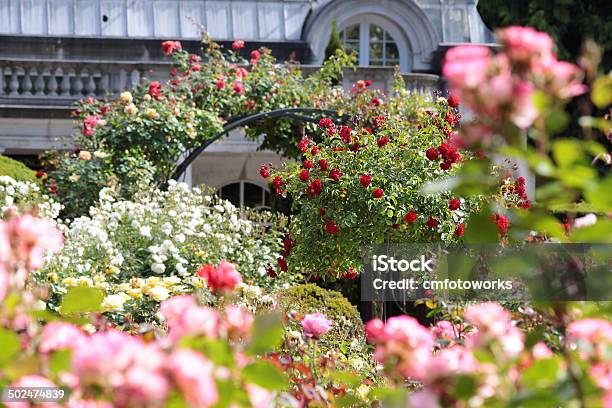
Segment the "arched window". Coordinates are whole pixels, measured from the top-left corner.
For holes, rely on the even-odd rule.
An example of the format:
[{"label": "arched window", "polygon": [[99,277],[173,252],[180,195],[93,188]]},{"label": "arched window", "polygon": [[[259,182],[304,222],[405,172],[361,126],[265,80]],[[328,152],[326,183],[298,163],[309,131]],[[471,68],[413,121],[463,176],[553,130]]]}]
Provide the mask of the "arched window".
[{"label": "arched window", "polygon": [[358,56],[358,61],[360,66],[392,66],[399,65],[402,70],[406,69],[400,58],[400,53],[398,45],[392,34],[377,24],[363,17],[360,21],[346,26],[340,33],[340,37],[344,44],[346,52],[356,51]]},{"label": "arched window", "polygon": [[218,190],[218,194],[221,198],[229,201],[237,207],[249,207],[257,209],[270,209],[270,194],[268,189],[258,184],[246,181],[239,181],[226,184]]}]

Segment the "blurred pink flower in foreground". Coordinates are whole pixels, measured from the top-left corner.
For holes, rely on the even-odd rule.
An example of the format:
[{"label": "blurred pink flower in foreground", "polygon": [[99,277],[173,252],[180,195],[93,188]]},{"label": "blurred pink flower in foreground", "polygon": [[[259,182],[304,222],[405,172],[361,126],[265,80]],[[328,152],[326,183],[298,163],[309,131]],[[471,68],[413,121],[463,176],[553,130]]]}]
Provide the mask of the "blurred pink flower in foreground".
[{"label": "blurred pink flower in foreground", "polygon": [[240,274],[236,269],[235,265],[223,259],[216,268],[209,264],[204,265],[197,271],[197,275],[206,279],[208,286],[212,292],[216,292],[229,291],[233,290],[238,283],[242,282],[242,278]]},{"label": "blurred pink flower in foreground", "polygon": [[218,401],[219,395],[212,375],[213,365],[201,355],[190,350],[184,349],[179,349],[170,355],[168,365],[170,371],[175,382],[187,401],[192,406],[205,408],[213,405]]}]

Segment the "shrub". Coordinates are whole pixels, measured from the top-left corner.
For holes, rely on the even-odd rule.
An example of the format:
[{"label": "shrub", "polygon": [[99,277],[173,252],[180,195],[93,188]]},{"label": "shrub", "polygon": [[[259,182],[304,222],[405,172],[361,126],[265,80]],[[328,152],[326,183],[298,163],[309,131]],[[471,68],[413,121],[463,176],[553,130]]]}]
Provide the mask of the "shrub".
[{"label": "shrub", "polygon": [[37,179],[35,175],[35,171],[32,170],[20,162],[12,159],[5,156],[0,155],[0,176],[7,176],[12,178],[18,181],[28,181],[33,183],[37,183]]},{"label": "shrub", "polygon": [[114,320],[121,321],[128,315],[136,321],[152,321],[157,310],[158,303],[172,295],[190,292],[197,288],[205,288],[205,281],[195,275],[198,268],[207,263],[218,264],[221,260],[226,259],[240,266],[245,282],[270,288],[283,284],[282,276],[272,281],[267,275],[267,266],[275,263],[281,248],[282,225],[266,232],[263,227],[242,217],[240,211],[230,203],[205,194],[202,190],[195,188],[190,190],[186,184],[171,182],[167,192],[145,187],[132,201],[118,200],[114,191],[109,189],[101,190],[99,205],[91,208],[89,216],[76,218],[65,231],[66,242],[63,249],[39,274],[39,278],[50,283],[53,295],[50,305],[55,308],[69,286],[92,286],[104,290],[106,294],[105,309]]},{"label": "shrub", "polygon": [[11,208],[19,213],[25,213],[34,210],[44,217],[53,219],[57,218],[61,209],[61,205],[48,196],[42,193],[41,188],[38,184],[31,181],[19,181],[9,176],[0,175],[0,218],[2,218],[4,212]]}]

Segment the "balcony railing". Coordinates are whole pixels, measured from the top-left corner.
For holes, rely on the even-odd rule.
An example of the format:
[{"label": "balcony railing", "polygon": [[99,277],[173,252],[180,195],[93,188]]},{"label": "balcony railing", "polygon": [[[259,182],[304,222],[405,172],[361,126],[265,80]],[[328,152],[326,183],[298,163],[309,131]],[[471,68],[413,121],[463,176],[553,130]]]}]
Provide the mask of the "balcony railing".
[{"label": "balcony railing", "polygon": [[105,97],[134,87],[145,76],[149,78],[167,78],[168,64],[163,64],[112,62],[65,61],[51,60],[16,60],[0,60],[0,105],[55,106],[70,106],[74,101],[88,96],[97,97]]},{"label": "balcony railing", "polygon": [[[110,96],[132,88],[140,82],[143,77],[153,80],[164,80],[168,78],[169,64],[155,63],[95,61],[41,60],[0,60],[0,106],[5,107],[27,106],[34,108],[57,107],[68,107],[81,98],[90,96],[100,98]],[[393,79],[393,69],[384,67],[361,67],[356,70],[346,69],[344,76],[344,84],[347,88],[359,79],[371,79],[378,88],[390,90]],[[435,75],[423,74],[404,74],[403,76],[408,88],[420,94],[429,94],[438,87],[439,77]],[[319,67],[303,66],[306,76]]]}]

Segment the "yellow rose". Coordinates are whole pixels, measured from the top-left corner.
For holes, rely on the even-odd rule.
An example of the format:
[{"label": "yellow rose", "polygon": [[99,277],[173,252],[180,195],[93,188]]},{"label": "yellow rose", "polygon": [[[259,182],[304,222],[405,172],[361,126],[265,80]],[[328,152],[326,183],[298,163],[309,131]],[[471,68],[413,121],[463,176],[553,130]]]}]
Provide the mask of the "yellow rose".
[{"label": "yellow rose", "polygon": [[170,295],[170,291],[166,288],[162,286],[154,286],[148,290],[146,294],[153,299],[157,301],[162,301],[167,299]]},{"label": "yellow rose", "polygon": [[67,277],[69,278],[64,278],[61,283],[67,286],[76,286],[79,284],[79,280],[73,277]]},{"label": "yellow rose", "polygon": [[58,274],[54,272],[51,272],[47,274],[47,278],[51,281],[55,283],[57,283],[59,279]]},{"label": "yellow rose", "polygon": [[120,270],[116,266],[110,265],[112,266],[108,266],[105,270],[106,274],[113,275],[118,274]]},{"label": "yellow rose", "polygon": [[79,286],[92,287],[93,287],[93,282],[91,278],[81,276],[78,281]]},{"label": "yellow rose", "polygon": [[138,112],[138,108],[132,103],[130,103],[124,108],[124,112],[129,115],[134,115]]},{"label": "yellow rose", "polygon": [[101,306],[104,311],[119,311],[123,310],[124,302],[125,304],[126,299],[123,295],[119,294],[112,295],[106,296]]},{"label": "yellow rose", "polygon": [[107,153],[100,151],[96,151],[92,154],[97,158],[105,158],[107,155]]},{"label": "yellow rose", "polygon": [[148,102],[149,101],[151,100],[151,96],[148,94],[147,93],[144,97],[144,100]]},{"label": "yellow rose", "polygon": [[81,160],[85,160],[86,161],[91,160],[92,156],[90,152],[89,151],[83,150],[84,151],[80,151],[79,154],[78,158]]},{"label": "yellow rose", "polygon": [[127,104],[131,103],[133,99],[132,95],[129,91],[125,91],[120,94],[120,101],[126,104]]},{"label": "yellow rose", "polygon": [[149,108],[145,111],[145,113],[146,117],[150,119],[155,119],[159,118],[159,114],[158,113],[155,109]]},{"label": "yellow rose", "polygon": [[140,289],[136,288],[135,288],[128,290],[127,293],[130,297],[137,299],[139,299],[143,297],[143,295]]},{"label": "yellow rose", "polygon": [[197,134],[194,128],[190,126],[186,127],[186,132],[188,136],[192,139],[194,139],[195,138]]},{"label": "yellow rose", "polygon": [[68,177],[69,181],[73,182],[77,182],[80,178],[80,177],[81,176],[77,175],[74,174]]}]

